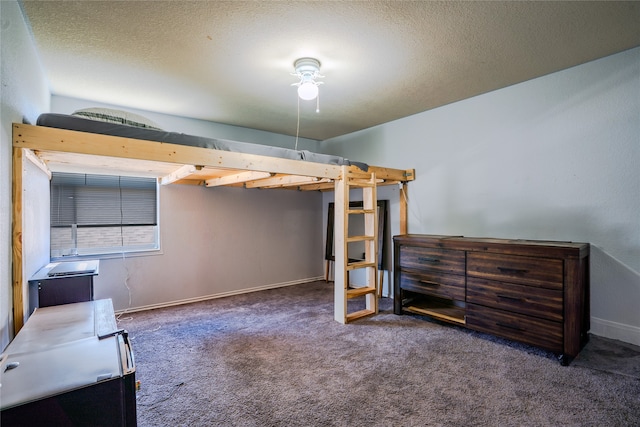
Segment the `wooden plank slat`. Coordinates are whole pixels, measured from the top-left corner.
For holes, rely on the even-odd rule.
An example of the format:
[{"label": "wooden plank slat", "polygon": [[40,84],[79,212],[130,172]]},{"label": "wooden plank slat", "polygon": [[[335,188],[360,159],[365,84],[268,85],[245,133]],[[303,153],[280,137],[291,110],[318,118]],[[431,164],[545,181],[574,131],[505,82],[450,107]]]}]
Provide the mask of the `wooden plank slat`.
[{"label": "wooden plank slat", "polygon": [[173,184],[187,185],[198,186],[204,186],[205,184],[206,183],[202,180],[196,179],[182,179],[177,181]]},{"label": "wooden plank slat", "polygon": [[377,314],[377,312],[373,310],[368,309],[365,309],[350,313],[346,316],[345,323],[348,323],[359,319],[364,317],[371,316]]},{"label": "wooden plank slat", "polygon": [[434,307],[426,308],[414,306],[406,306],[403,310],[410,312],[427,315],[441,320],[463,325],[466,323],[464,313],[464,309],[458,308],[460,307],[450,306]]},{"label": "wooden plank slat", "polygon": [[348,214],[358,215],[361,214],[372,214],[377,212],[377,210],[375,209],[365,209],[362,208],[358,209],[348,209]]},{"label": "wooden plank slat", "polygon": [[383,182],[378,183],[378,186],[386,186],[397,185],[401,183],[400,181],[386,180],[381,181]]},{"label": "wooden plank slat", "polygon": [[263,172],[247,171],[226,176],[215,178],[209,179],[205,181],[205,185],[208,187],[222,186],[245,183],[266,178],[273,176],[273,174],[268,172]]},{"label": "wooden plank slat", "polygon": [[307,183],[318,183],[320,179],[316,177],[289,175],[283,175],[279,174],[268,178],[256,181],[249,182],[245,183],[247,188],[274,188],[281,187],[296,186]]},{"label": "wooden plank slat", "polygon": [[183,165],[171,173],[161,178],[160,179],[160,185],[167,185],[182,179],[186,178],[197,170],[195,165]]},{"label": "wooden plank slat", "polygon": [[347,292],[347,298],[354,298],[365,295],[370,294],[377,294],[377,290],[376,286],[371,286],[369,287],[363,287],[348,289]]},{"label": "wooden plank slat", "polygon": [[[386,180],[406,182],[415,180],[415,169],[409,169],[403,170],[377,166],[369,166],[369,173],[375,173],[376,178]],[[358,171],[362,172],[359,168]]]},{"label": "wooden plank slat", "polygon": [[43,161],[52,172],[78,173],[86,173],[106,175],[132,176],[143,177],[160,178],[174,172],[179,164],[165,162],[151,161],[84,154],[35,150],[35,154]]},{"label": "wooden plank slat", "polygon": [[293,183],[289,185],[284,185],[289,188],[294,187],[298,190],[302,190],[309,185],[313,186],[317,186],[318,188],[322,188],[323,184],[327,188],[333,189],[333,180],[326,178],[318,178],[309,182],[305,182]]},{"label": "wooden plank slat", "polygon": [[353,270],[366,268],[370,268],[377,267],[377,262],[371,262],[364,260],[366,261],[359,261],[351,263],[348,263],[346,269],[349,270]]},{"label": "wooden plank slat", "polygon": [[348,243],[366,241],[370,241],[374,240],[374,236],[368,235],[360,235],[356,236],[353,236],[347,237],[347,241]]},{"label": "wooden plank slat", "polygon": [[14,334],[17,334],[24,324],[23,274],[23,248],[22,244],[23,228],[23,179],[23,149],[19,148],[13,148],[12,171],[13,176],[12,189],[12,200],[13,204],[12,215],[12,293]]},{"label": "wooden plank slat", "polygon": [[309,184],[303,184],[298,186],[299,191],[334,191],[335,187],[334,181],[330,180],[328,182]]}]

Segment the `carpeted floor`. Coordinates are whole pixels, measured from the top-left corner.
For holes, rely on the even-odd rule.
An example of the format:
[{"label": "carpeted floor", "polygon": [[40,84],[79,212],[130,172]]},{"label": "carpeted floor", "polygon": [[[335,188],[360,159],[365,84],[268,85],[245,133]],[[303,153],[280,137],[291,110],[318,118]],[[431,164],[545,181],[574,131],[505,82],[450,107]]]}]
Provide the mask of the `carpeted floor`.
[{"label": "carpeted floor", "polygon": [[419,317],[393,315],[390,299],[381,300],[382,314],[344,326],[333,320],[333,283],[317,282],[150,311],[125,314],[118,324],[130,331],[141,388],[138,394],[138,422],[140,426],[562,426],[640,426],[640,347],[594,337],[571,366],[561,367],[553,354]]}]

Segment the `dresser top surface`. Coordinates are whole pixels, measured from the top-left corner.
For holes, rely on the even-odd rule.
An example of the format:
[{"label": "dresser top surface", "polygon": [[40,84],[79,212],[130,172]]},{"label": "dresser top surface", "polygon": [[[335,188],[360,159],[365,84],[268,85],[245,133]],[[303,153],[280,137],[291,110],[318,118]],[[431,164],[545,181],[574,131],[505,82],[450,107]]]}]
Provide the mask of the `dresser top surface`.
[{"label": "dresser top surface", "polygon": [[538,240],[474,237],[439,235],[412,234],[394,236],[394,241],[401,244],[422,245],[453,249],[472,251],[488,251],[494,249],[519,249],[537,251],[553,250],[566,251],[569,253],[578,253],[582,256],[588,255],[589,251],[589,243]]}]

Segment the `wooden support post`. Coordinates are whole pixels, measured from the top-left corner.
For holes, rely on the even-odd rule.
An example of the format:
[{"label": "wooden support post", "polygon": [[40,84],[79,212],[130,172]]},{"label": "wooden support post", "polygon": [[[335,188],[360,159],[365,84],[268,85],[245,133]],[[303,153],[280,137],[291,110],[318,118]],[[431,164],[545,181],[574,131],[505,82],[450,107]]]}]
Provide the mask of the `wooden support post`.
[{"label": "wooden support post", "polygon": [[347,311],[347,304],[346,291],[348,286],[347,261],[348,263],[346,235],[348,235],[347,224],[348,224],[347,211],[349,204],[349,197],[348,174],[346,167],[342,167],[343,172],[341,178],[335,181],[334,218],[334,249],[335,253],[334,260],[334,319],[342,324],[346,323]]},{"label": "wooden support post", "polygon": [[23,230],[23,148],[13,148],[12,179],[12,279],[13,311],[13,318],[14,334],[17,334],[24,324],[23,272],[23,248],[22,244]]},{"label": "wooden support post", "polygon": [[400,208],[400,216],[399,220],[400,224],[400,234],[408,234],[408,202],[407,191],[408,187],[406,182],[402,182],[400,189],[400,198],[399,202]]}]

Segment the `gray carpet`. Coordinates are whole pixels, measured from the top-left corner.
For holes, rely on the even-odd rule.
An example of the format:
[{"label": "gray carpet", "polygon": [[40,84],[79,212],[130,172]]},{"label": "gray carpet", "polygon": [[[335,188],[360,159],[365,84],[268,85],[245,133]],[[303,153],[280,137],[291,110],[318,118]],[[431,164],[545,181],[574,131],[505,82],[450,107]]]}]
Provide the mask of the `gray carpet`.
[{"label": "gray carpet", "polygon": [[640,348],[594,337],[571,366],[562,367],[551,353],[415,316],[394,316],[390,300],[384,298],[380,315],[343,326],[333,320],[333,294],[332,283],[317,282],[138,313],[125,314],[118,323],[131,334],[141,388],[137,395],[139,426],[553,426],[640,426]]}]

